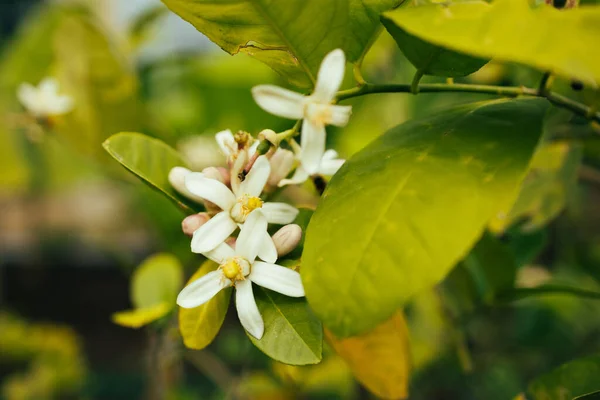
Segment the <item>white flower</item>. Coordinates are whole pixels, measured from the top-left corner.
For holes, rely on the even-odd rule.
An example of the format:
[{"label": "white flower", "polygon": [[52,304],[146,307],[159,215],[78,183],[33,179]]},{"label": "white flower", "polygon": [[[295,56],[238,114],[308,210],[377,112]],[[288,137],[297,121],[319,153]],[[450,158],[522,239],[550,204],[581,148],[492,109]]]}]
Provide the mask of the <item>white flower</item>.
[{"label": "white flower", "polygon": [[56,79],[52,78],[46,78],[39,83],[38,88],[28,83],[22,83],[17,90],[17,97],[24,107],[34,116],[38,118],[42,118],[64,114],[72,110],[73,106],[73,99],[69,96],[59,94],[59,85]]},{"label": "white flower", "polygon": [[[191,246],[193,253],[204,253],[213,249],[223,242],[238,228],[238,224],[243,224],[250,213],[256,209],[261,209],[268,223],[279,224],[289,224],[296,218],[298,211],[295,207],[284,203],[263,202],[260,197],[270,174],[270,164],[266,156],[259,156],[243,182],[230,189],[220,181],[208,178],[201,173],[190,173],[185,176],[185,184],[188,191],[192,194],[216,204],[222,210],[196,231],[193,236]],[[269,235],[265,233],[265,237],[259,253],[263,260],[271,262],[276,261],[277,253],[275,247]]]},{"label": "white flower", "polygon": [[[316,173],[327,176],[331,176],[335,174],[343,164],[345,160],[337,158],[339,154],[334,150],[327,150],[323,155]],[[301,163],[296,169],[293,176],[289,179],[284,179],[279,182],[279,187],[290,184],[299,184],[305,182],[309,177],[310,175],[303,167]]]},{"label": "white flower", "polygon": [[252,282],[258,285],[292,297],[304,297],[304,290],[299,273],[290,269],[271,263],[256,260],[262,238],[267,231],[267,220],[260,210],[255,210],[248,217],[240,232],[236,242],[235,250],[223,242],[213,250],[203,254],[220,265],[217,269],[192,282],[181,291],[177,299],[177,304],[184,308],[192,308],[200,306],[208,301],[223,289],[232,286],[236,287],[236,307],[241,324],[251,335],[258,339],[262,338],[264,331],[264,323],[257,306],[252,289]]},{"label": "white flower", "polygon": [[301,152],[300,157],[304,170],[310,174],[317,173],[322,158],[325,151],[326,132],[325,125],[346,126],[351,113],[351,106],[345,106],[333,105],[332,103],[344,77],[345,57],[342,50],[336,49],[326,55],[319,70],[314,91],[311,95],[305,96],[274,85],[260,85],[253,88],[252,92],[255,100],[264,110],[281,117],[293,119],[303,119],[301,135]]},{"label": "white flower", "polygon": [[215,135],[217,143],[223,153],[227,158],[228,163],[236,160],[240,152],[244,151],[248,155],[254,153],[259,142],[253,139],[249,134],[241,133],[234,136],[230,129],[219,132]]}]

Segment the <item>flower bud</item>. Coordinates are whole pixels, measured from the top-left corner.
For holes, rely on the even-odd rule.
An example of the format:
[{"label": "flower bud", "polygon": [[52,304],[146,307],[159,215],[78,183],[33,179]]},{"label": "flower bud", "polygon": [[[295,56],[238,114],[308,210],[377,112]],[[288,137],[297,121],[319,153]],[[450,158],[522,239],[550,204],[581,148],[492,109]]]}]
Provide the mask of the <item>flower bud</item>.
[{"label": "flower bud", "polygon": [[230,180],[229,173],[227,169],[223,167],[208,167],[202,170],[203,175],[208,178],[217,180],[226,185],[229,185]]},{"label": "flower bud", "polygon": [[188,236],[193,236],[193,233],[209,220],[210,218],[208,214],[204,212],[196,214],[194,214],[186,217],[182,222],[182,229],[184,233]]},{"label": "flower bud", "polygon": [[202,198],[191,193],[187,188],[185,184],[185,177],[192,172],[186,168],[182,167],[175,167],[170,170],[168,177],[168,181],[175,190],[189,199],[200,203],[204,200]]},{"label": "flower bud", "polygon": [[269,177],[267,183],[270,186],[276,187],[282,179],[286,178],[290,172],[293,167],[295,160],[294,153],[286,149],[278,148],[273,155],[270,160],[271,168],[271,172]]},{"label": "flower bud", "polygon": [[302,230],[300,226],[296,224],[290,224],[284,226],[275,233],[272,238],[273,241],[277,250],[279,258],[288,254],[296,248],[300,242],[302,237]]},{"label": "flower bud", "polygon": [[270,142],[272,144],[276,146],[279,145],[279,137],[278,137],[276,132],[270,129],[265,129],[258,134],[258,138],[262,140],[266,140]]}]

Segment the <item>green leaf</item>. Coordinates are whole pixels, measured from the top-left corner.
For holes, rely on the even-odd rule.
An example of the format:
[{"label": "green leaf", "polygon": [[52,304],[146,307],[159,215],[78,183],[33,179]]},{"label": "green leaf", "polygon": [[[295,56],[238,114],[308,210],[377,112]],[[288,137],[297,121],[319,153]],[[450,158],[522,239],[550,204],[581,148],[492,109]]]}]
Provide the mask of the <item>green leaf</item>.
[{"label": "green leaf", "polygon": [[254,0],[221,1],[207,0],[162,0],[171,10],[193,25],[224,50],[233,55],[243,52],[263,62],[285,77],[293,84],[300,87],[311,87],[314,83],[319,66],[324,56],[333,49],[340,48],[344,50],[349,61],[354,62],[359,61],[371,44],[380,27],[379,17],[380,13],[398,6],[402,0],[293,0],[282,1]]},{"label": "green leaf", "polygon": [[[198,307],[187,309],[179,307],[179,328],[185,345],[189,348],[200,350],[209,345],[214,339],[220,330],[225,318],[230,301],[232,288],[227,288],[221,291],[210,300],[202,305]],[[210,272],[215,270],[219,267],[215,262],[208,260],[203,264],[193,276],[189,279],[188,284],[200,278]]]},{"label": "green leaf", "polygon": [[304,298],[292,298],[254,285],[254,293],[257,304],[265,325],[265,331],[263,337],[259,340],[248,334],[253,344],[270,357],[285,364],[298,365],[316,364],[321,361],[323,333],[321,324],[309,308]]},{"label": "green leaf", "polygon": [[452,51],[435,45],[422,40],[415,36],[408,33],[403,29],[398,26],[390,18],[382,17],[382,23],[395,40],[399,47],[410,62],[419,70],[424,74],[446,77],[462,77],[475,72],[488,62],[488,60],[474,57]]},{"label": "green leaf", "polygon": [[587,395],[600,390],[600,356],[592,356],[571,361],[548,373],[537,378],[528,385],[528,398],[535,400],[559,400],[572,399],[578,396]]},{"label": "green leaf", "polygon": [[113,322],[118,325],[130,328],[139,328],[163,317],[168,314],[173,307],[172,303],[163,302],[155,305],[143,308],[139,308],[132,310],[128,310],[115,313],[111,316]]},{"label": "green leaf", "polygon": [[544,226],[556,217],[565,207],[568,197],[577,182],[578,176],[578,168],[581,163],[583,151],[580,145],[562,142],[547,143],[538,149],[532,161],[529,173],[522,186],[518,199],[507,215],[502,213],[490,223],[490,227],[495,231],[503,231],[516,222],[526,218],[527,222],[521,227],[525,231],[534,231]]},{"label": "green leaf", "polygon": [[599,400],[600,398],[600,390],[594,392],[579,396],[578,396],[572,400]]},{"label": "green leaf", "polygon": [[109,137],[103,144],[105,150],[128,170],[137,176],[145,183],[165,195],[186,213],[191,214],[202,210],[201,206],[181,196],[173,189],[168,180],[169,171],[174,167],[187,165],[178,152],[160,140],[139,133],[123,132]]},{"label": "green leaf", "polygon": [[407,7],[384,13],[384,18],[410,34],[430,43],[477,57],[488,58],[520,63],[534,67],[544,71],[548,70],[569,78],[575,78],[588,83],[600,82],[600,63],[595,52],[590,50],[590,43],[595,43],[600,33],[600,7],[590,6],[567,10],[560,10],[547,6],[531,8],[528,1],[514,0],[498,0],[490,4],[479,2],[465,2],[445,4],[434,4],[418,7]]},{"label": "green leaf", "polygon": [[488,101],[462,106],[419,120],[413,120],[392,129],[351,158],[332,179],[308,227],[302,266],[302,275],[308,301],[324,324],[338,336],[345,337],[362,333],[388,318],[416,293],[439,282],[467,252],[479,237],[488,221],[500,209],[512,204],[542,130],[542,121],[548,103],[538,99]]},{"label": "green leaf", "polygon": [[134,271],[131,282],[131,295],[133,304],[137,309],[151,307],[161,303],[165,303],[170,304],[173,308],[177,295],[182,288],[183,280],[183,272],[182,267],[179,261],[175,256],[165,253],[159,253],[148,258]]},{"label": "green leaf", "polygon": [[391,318],[370,331],[360,336],[343,339],[339,339],[325,329],[325,334],[328,342],[347,363],[357,380],[378,397],[389,399],[407,398],[411,366],[410,353],[409,333],[403,313],[399,311]]}]

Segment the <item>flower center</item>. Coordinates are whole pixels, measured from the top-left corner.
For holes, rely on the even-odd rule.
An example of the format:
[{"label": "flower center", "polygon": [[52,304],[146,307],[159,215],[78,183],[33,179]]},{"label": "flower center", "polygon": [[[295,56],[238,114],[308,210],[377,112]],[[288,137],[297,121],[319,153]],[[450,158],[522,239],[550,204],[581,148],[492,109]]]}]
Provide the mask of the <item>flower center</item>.
[{"label": "flower center", "polygon": [[307,103],[305,111],[307,116],[314,124],[321,125],[325,125],[330,124],[333,118],[333,112],[332,108],[330,104],[312,103]]},{"label": "flower center", "polygon": [[234,206],[231,211],[231,215],[234,220],[239,223],[243,223],[251,212],[263,206],[263,201],[259,197],[244,195],[239,198]]},{"label": "flower center", "polygon": [[219,266],[225,277],[235,283],[237,281],[245,280],[245,278],[250,272],[250,265],[247,260],[239,257],[232,257],[227,259],[224,263]]}]

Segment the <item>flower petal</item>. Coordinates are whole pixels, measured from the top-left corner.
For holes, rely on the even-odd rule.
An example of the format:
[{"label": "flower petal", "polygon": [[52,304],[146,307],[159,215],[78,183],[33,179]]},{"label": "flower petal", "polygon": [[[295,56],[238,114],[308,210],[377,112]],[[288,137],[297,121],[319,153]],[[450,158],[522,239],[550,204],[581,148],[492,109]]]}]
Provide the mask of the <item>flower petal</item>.
[{"label": "flower petal", "polygon": [[245,222],[242,226],[236,242],[236,254],[244,258],[250,262],[253,262],[257,256],[261,247],[261,244],[267,231],[267,221],[264,215],[260,209],[256,209],[249,214]]},{"label": "flower petal", "polygon": [[238,197],[245,195],[259,197],[265,186],[271,171],[270,161],[264,155],[257,158],[254,164],[247,175],[245,179],[241,184],[237,193]]},{"label": "flower petal", "polygon": [[268,112],[281,117],[293,119],[301,119],[303,115],[303,108],[304,96],[295,92],[273,85],[259,85],[252,88],[252,95],[259,106]]},{"label": "flower petal", "polygon": [[323,155],[322,160],[333,160],[338,158],[339,157],[338,152],[332,149],[329,149],[328,151],[327,149]]},{"label": "flower petal", "polygon": [[18,86],[17,93],[17,97],[20,102],[26,109],[30,111],[34,111],[35,106],[37,102],[37,89],[32,85],[28,83],[23,83]]},{"label": "flower petal", "polygon": [[221,271],[212,271],[191,283],[180,292],[177,298],[177,303],[180,307],[187,308],[192,308],[200,306],[208,301],[224,288],[231,286],[231,282],[229,279],[225,278]]},{"label": "flower petal", "polygon": [[174,189],[179,193],[192,200],[200,203],[204,200],[200,197],[195,195],[188,190],[185,184],[185,177],[193,172],[188,169],[183,167],[175,167],[170,170],[168,177],[169,182]]},{"label": "flower petal", "polygon": [[326,133],[324,125],[315,124],[305,118],[302,125],[301,148],[300,159],[304,170],[310,175],[314,174],[318,171],[321,160],[325,151],[325,147]]},{"label": "flower petal", "polygon": [[214,249],[220,244],[224,242],[236,229],[237,225],[230,216],[229,211],[224,211],[217,214],[207,222],[194,232],[191,244],[191,250],[195,253],[205,253]]},{"label": "flower petal", "polygon": [[224,210],[230,210],[236,202],[236,198],[230,189],[221,182],[213,179],[207,178],[201,173],[194,172],[185,176],[185,183],[187,190],[193,194],[209,201],[215,204]]},{"label": "flower petal", "polygon": [[246,280],[242,281],[238,281],[236,285],[236,307],[241,324],[249,334],[258,339],[261,339],[264,333],[264,323],[257,306],[252,289],[252,284],[250,280]]},{"label": "flower petal", "polygon": [[330,105],[331,115],[326,123],[332,125],[340,127],[346,126],[348,122],[352,112],[352,106]]},{"label": "flower petal", "polygon": [[59,94],[58,93],[59,89],[59,85],[58,81],[54,78],[50,77],[46,77],[48,78],[45,78],[39,83],[38,88],[40,92],[41,93],[46,96],[54,97]]},{"label": "flower petal", "polygon": [[236,145],[235,140],[233,134],[230,129],[216,133],[215,137],[218,145],[221,150],[227,157],[231,156],[234,150]]},{"label": "flower petal", "polygon": [[275,224],[287,224],[293,222],[300,211],[291,205],[284,203],[269,202],[265,203],[261,209],[268,223]]},{"label": "flower petal", "polygon": [[334,175],[344,163],[346,161],[342,159],[336,159],[334,160],[324,160],[322,161],[318,172],[323,175],[330,176]]},{"label": "flower petal", "polygon": [[318,74],[315,89],[311,97],[312,98],[319,102],[330,103],[334,98],[344,78],[345,62],[345,57],[344,52],[340,49],[336,49],[327,54],[322,61]]},{"label": "flower petal", "polygon": [[69,96],[64,95],[60,96],[57,96],[53,103],[52,112],[55,115],[65,114],[73,109],[74,104],[73,99]]},{"label": "flower petal", "polygon": [[273,263],[277,260],[278,252],[274,242],[268,232],[265,232],[264,238],[261,243],[258,254],[258,258],[264,261]]},{"label": "flower petal", "polygon": [[205,256],[211,260],[219,264],[223,264],[227,259],[235,256],[235,251],[226,243],[220,243],[217,247],[210,251],[204,253]]},{"label": "flower petal", "polygon": [[309,178],[309,174],[301,167],[303,166],[298,166],[293,176],[289,179],[282,179],[278,185],[280,187],[291,184],[300,184],[304,182]]},{"label": "flower petal", "polygon": [[252,269],[249,278],[251,281],[263,287],[291,297],[303,297],[305,294],[299,273],[291,269],[274,264],[257,261],[252,264]]}]

